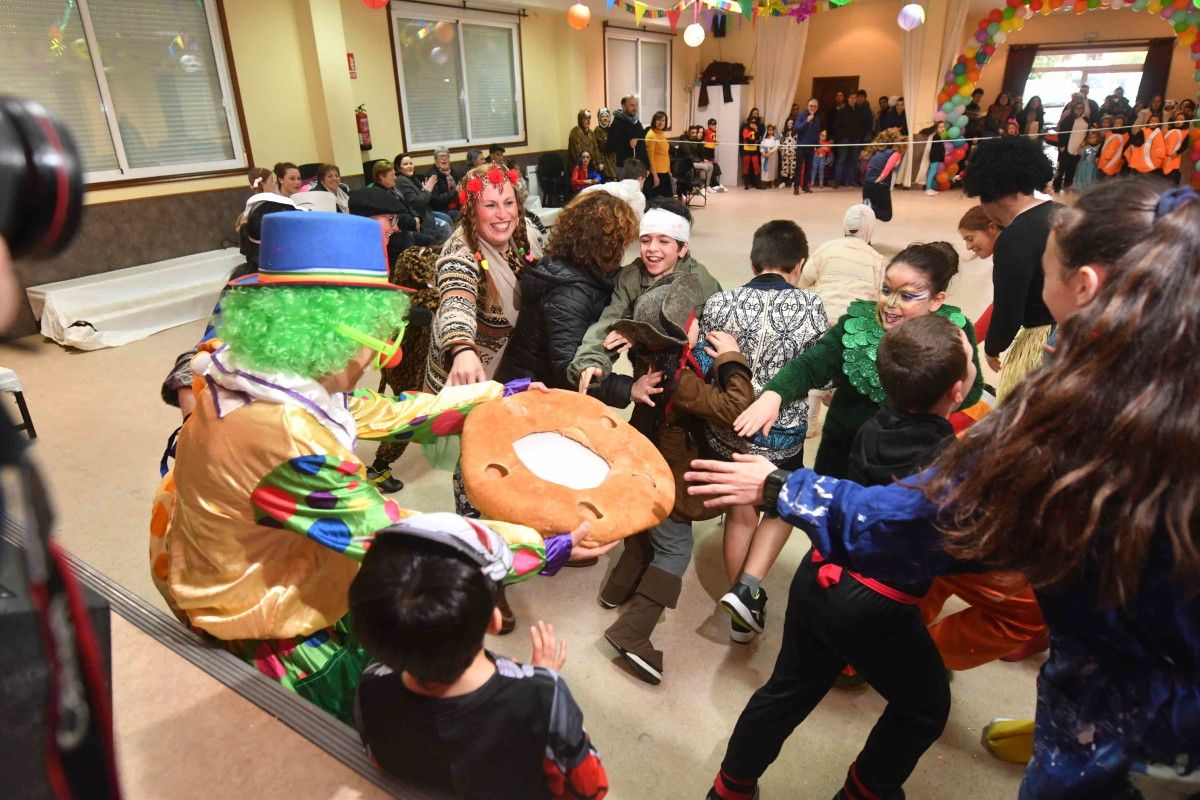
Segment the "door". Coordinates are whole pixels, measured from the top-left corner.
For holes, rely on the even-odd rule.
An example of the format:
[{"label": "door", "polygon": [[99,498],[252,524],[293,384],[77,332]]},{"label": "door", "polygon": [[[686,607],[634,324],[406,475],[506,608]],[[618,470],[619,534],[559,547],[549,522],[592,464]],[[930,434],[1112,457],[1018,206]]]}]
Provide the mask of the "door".
[{"label": "door", "polygon": [[[833,77],[813,78],[811,97],[815,97],[819,103],[819,110],[828,120],[828,113],[835,105],[834,100],[836,92],[840,91],[846,94],[857,91],[859,87],[859,76],[837,76]],[[802,110],[806,107],[808,98],[797,98]]]}]

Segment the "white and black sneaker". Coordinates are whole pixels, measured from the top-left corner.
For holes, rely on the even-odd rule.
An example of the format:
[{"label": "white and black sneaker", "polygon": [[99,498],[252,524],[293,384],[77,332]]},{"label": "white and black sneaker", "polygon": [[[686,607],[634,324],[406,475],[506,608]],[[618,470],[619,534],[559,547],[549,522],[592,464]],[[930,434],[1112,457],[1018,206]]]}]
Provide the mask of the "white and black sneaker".
[{"label": "white and black sneaker", "polygon": [[737,617],[731,615],[730,622],[730,638],[734,643],[743,644],[751,642],[754,638],[756,634],[754,630],[749,627],[742,624]]},{"label": "white and black sneaker", "polygon": [[720,604],[730,615],[732,619],[756,633],[762,633],[765,627],[765,606],[767,599],[766,591],[760,587],[757,593],[752,593],[750,588],[743,583],[739,582],[720,599]]}]

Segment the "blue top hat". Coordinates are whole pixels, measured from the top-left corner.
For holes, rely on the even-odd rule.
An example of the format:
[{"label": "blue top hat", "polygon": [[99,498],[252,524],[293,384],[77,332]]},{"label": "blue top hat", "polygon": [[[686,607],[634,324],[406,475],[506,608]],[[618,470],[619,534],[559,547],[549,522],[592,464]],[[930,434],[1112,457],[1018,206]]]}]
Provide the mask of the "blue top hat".
[{"label": "blue top hat", "polygon": [[379,223],[371,218],[324,212],[288,211],[263,216],[259,266],[259,272],[231,282],[231,286],[340,286],[400,290],[404,288],[388,282],[388,269],[385,240]]}]

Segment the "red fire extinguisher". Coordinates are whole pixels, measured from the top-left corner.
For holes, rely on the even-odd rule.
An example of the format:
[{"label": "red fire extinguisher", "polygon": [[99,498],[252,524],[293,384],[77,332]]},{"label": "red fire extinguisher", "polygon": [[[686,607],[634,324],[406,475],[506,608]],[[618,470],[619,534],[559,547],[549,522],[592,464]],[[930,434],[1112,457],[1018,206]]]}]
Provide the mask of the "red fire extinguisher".
[{"label": "red fire extinguisher", "polygon": [[357,106],[355,114],[356,122],[360,147],[360,150],[366,151],[372,149],[372,143],[368,116],[365,110],[365,104]]}]

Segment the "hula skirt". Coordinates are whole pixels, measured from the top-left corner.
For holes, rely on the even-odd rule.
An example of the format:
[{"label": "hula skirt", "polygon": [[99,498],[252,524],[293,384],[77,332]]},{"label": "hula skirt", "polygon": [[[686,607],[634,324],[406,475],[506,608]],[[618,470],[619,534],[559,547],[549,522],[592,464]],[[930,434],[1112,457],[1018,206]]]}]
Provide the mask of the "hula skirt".
[{"label": "hula skirt", "polygon": [[1034,328],[1022,328],[1018,333],[1003,363],[999,378],[999,385],[997,389],[997,399],[1001,402],[1016,389],[1029,373],[1041,366],[1045,358],[1045,348],[1053,326],[1047,325]]}]

